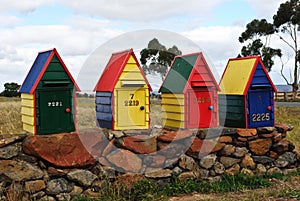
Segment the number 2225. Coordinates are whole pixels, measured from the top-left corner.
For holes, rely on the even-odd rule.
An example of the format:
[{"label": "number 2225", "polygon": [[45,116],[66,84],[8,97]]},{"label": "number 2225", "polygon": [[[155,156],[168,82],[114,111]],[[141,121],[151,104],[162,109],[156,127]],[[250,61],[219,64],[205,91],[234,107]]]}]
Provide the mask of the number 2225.
[{"label": "number 2225", "polygon": [[256,114],[252,114],[252,122],[267,121],[271,120],[270,119],[270,114],[268,113],[260,113],[262,114],[258,113]]}]

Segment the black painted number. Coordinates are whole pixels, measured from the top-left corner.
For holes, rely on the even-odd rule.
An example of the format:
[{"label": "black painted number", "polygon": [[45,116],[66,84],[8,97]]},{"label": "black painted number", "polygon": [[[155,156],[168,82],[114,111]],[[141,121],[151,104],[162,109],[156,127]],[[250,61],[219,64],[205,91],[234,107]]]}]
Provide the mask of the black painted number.
[{"label": "black painted number", "polygon": [[129,105],[129,107],[134,106],[138,106],[139,105],[139,101],[137,100],[125,100],[124,102],[124,106],[128,107]]}]

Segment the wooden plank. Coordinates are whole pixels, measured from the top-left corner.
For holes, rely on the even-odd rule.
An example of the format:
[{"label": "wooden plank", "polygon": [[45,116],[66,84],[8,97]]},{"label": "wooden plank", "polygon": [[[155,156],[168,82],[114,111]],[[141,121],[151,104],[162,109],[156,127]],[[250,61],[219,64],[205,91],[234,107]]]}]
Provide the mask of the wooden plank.
[{"label": "wooden plank", "polygon": [[23,114],[29,116],[34,116],[34,108],[24,107],[22,107],[21,110],[21,114]]},{"label": "wooden plank", "polygon": [[163,126],[171,127],[176,128],[184,128],[184,123],[183,121],[179,121],[168,119],[163,119]]},{"label": "wooden plank", "polygon": [[182,113],[166,112],[163,112],[162,114],[162,118],[175,120],[179,121],[183,121],[185,120],[184,118],[184,114]]},{"label": "wooden plank", "polygon": [[33,108],[34,106],[34,100],[28,99],[21,99],[21,107],[28,107]]},{"label": "wooden plank", "polygon": [[34,117],[32,116],[22,115],[22,122],[29,125],[34,126]]},{"label": "wooden plank", "polygon": [[169,112],[167,111],[178,113],[184,113],[184,106],[170,105],[162,105],[162,111]]},{"label": "wooden plank", "polygon": [[25,123],[23,123],[23,130],[24,130],[31,133],[35,134],[35,127],[31,125],[29,125]]},{"label": "wooden plank", "polygon": [[21,99],[26,99],[33,100],[34,99],[34,95],[32,94],[22,93],[21,95]]}]

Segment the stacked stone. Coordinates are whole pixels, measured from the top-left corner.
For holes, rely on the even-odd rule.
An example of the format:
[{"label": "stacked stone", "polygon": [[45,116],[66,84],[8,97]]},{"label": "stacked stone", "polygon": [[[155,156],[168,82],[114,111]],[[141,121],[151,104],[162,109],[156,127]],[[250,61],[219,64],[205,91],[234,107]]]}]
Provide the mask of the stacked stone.
[{"label": "stacked stone", "polygon": [[294,150],[295,146],[285,139],[288,131],[292,130],[291,126],[281,124],[274,127],[268,127],[253,129],[225,128],[217,128],[194,130],[153,129],[148,131],[112,131],[104,129],[91,129],[76,133],[65,133],[61,134],[28,136],[24,135],[0,135],[0,192],[1,200],[36,200],[40,199],[49,200],[70,200],[73,196],[84,195],[91,197],[98,197],[100,192],[109,186],[109,182],[121,181],[130,187],[134,181],[145,178],[154,180],[160,183],[168,182],[175,174],[181,180],[188,178],[202,179],[213,181],[220,180],[222,174],[234,175],[240,172],[247,174],[261,174],[287,173],[296,169],[298,164],[297,155]]}]

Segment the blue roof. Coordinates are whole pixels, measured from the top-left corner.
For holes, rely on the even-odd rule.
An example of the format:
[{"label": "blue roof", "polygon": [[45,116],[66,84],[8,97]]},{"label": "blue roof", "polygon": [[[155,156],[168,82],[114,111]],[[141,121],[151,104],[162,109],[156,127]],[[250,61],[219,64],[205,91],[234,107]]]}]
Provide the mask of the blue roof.
[{"label": "blue roof", "polygon": [[53,50],[48,50],[50,51],[41,52],[39,53],[32,66],[19,91],[22,93],[32,93],[32,89],[33,89],[45,66]]}]

